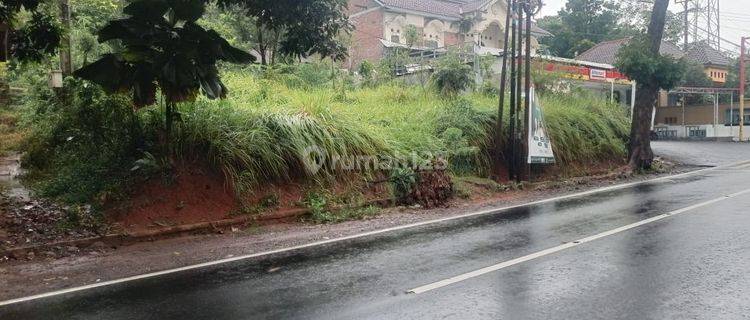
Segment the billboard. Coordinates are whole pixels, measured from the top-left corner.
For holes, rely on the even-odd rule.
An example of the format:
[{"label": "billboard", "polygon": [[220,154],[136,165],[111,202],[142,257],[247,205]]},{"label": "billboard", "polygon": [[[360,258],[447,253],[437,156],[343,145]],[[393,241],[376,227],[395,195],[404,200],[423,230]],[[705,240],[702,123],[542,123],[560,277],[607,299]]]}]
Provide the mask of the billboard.
[{"label": "billboard", "polygon": [[528,137],[528,164],[555,164],[555,159],[551,142],[547,133],[544,121],[544,116],[541,104],[533,86],[532,85],[531,90],[530,112],[528,128],[529,128]]}]

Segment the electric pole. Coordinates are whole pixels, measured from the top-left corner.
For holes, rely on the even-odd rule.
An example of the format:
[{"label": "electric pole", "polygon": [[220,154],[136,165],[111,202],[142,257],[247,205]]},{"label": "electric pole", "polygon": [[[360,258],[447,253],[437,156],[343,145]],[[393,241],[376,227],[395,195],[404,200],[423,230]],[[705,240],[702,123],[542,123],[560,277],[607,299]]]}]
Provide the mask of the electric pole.
[{"label": "electric pole", "polygon": [[517,55],[516,46],[517,29],[521,26],[518,23],[516,15],[518,4],[515,0],[507,0],[512,2],[512,10],[506,14],[512,16],[511,31],[511,43],[510,47],[511,57],[510,65],[511,69],[510,88],[510,103],[509,110],[510,114],[509,121],[510,131],[508,137],[509,155],[507,158],[508,176],[509,180],[513,180],[515,177],[514,162],[515,164],[516,154],[515,146],[516,127],[516,107],[515,109],[517,94],[516,80],[517,75],[516,68],[516,59]]},{"label": "electric pole", "polygon": [[690,32],[689,31],[690,27],[689,14],[689,10],[690,0],[675,0],[676,5],[677,4],[683,4],[683,19],[684,27],[683,25],[684,30],[683,31],[684,41],[683,50],[687,52],[689,43],[689,36]]},{"label": "electric pole", "polygon": [[683,49],[687,50],[691,35],[693,43],[704,40],[712,47],[721,51],[721,14],[719,0],[675,0],[675,4],[681,4],[683,8],[682,16],[683,22]]},{"label": "electric pole", "polygon": [[508,61],[509,34],[511,22],[511,15],[513,4],[511,0],[507,0],[506,18],[505,23],[503,53],[501,73],[499,102],[498,111],[498,116],[496,128],[497,132],[495,142],[496,146],[495,165],[495,177],[499,180],[502,175],[502,167],[503,162],[501,158],[506,153],[502,149],[504,139],[503,128],[503,122],[506,86]]}]

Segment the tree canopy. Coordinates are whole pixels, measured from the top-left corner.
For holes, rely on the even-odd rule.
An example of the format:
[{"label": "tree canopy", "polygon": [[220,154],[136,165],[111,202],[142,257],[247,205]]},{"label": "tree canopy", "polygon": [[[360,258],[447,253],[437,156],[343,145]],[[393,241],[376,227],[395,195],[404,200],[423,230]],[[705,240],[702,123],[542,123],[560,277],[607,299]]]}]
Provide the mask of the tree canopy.
[{"label": "tree canopy", "polygon": [[555,36],[541,39],[542,44],[546,45],[552,54],[565,57],[572,57],[590,48],[597,43],[609,39],[614,30],[618,28],[618,6],[613,0],[569,0],[564,9],[560,10],[557,16],[546,17],[539,20],[540,27],[550,30],[555,30]]},{"label": "tree canopy", "polygon": [[[347,47],[337,38],[342,32],[349,33],[352,29],[346,13],[347,0],[219,0],[218,5],[227,8],[237,8],[235,6],[241,6],[247,16],[255,19],[257,36],[255,40],[262,56],[268,50],[278,51],[279,54],[304,57],[316,54],[335,59],[342,59],[346,57]],[[269,33],[276,33],[272,39],[262,38]]]},{"label": "tree canopy", "polygon": [[135,107],[155,103],[157,87],[161,89],[168,102],[176,102],[193,100],[200,89],[208,97],[213,99],[225,96],[227,91],[220,79],[216,64],[220,60],[235,63],[247,63],[253,61],[253,57],[248,53],[233,47],[215,31],[202,28],[195,22],[204,14],[205,6],[204,0],[135,0],[123,9],[126,18],[111,21],[98,32],[98,42],[119,41],[123,49],[102,56],[99,60],[76,71],[75,75],[101,85],[109,92],[127,91],[132,90]]},{"label": "tree canopy", "polygon": [[[606,0],[568,0],[565,7],[555,15],[542,18],[538,21],[539,26],[545,29],[554,31],[554,37],[546,37],[539,40],[552,55],[571,58],[589,49],[598,43],[603,41],[635,36],[643,34],[650,20],[651,9],[650,5],[638,0],[624,0],[620,1]],[[680,19],[675,14],[667,12],[664,40],[677,43],[679,39],[681,30]]]},{"label": "tree canopy", "polygon": [[44,6],[44,0],[2,0],[0,4],[0,61],[5,61],[12,57],[22,62],[27,61],[39,61],[54,53],[60,43],[62,30],[50,13],[50,8]]},{"label": "tree canopy", "polygon": [[685,75],[687,62],[682,59],[676,59],[667,55],[654,54],[649,50],[650,46],[648,39],[642,36],[633,39],[618,52],[616,64],[617,68],[630,78],[634,80],[641,86],[645,86],[667,90],[672,89],[683,81]]}]

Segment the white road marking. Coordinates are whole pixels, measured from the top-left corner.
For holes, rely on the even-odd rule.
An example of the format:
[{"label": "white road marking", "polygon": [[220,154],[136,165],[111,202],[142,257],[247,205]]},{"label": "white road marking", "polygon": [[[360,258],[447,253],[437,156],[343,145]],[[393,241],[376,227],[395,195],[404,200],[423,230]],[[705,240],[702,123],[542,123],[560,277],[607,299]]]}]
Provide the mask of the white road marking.
[{"label": "white road marking", "polygon": [[663,214],[659,215],[624,226],[574,241],[517,258],[446,279],[409,290],[408,293],[420,294],[483,275],[525,262],[552,254],[590,242],[620,233],[673,216],[684,213],[722,201],[750,193],[750,188],[743,191],[717,198]]},{"label": "white road marking", "polygon": [[349,240],[355,239],[423,226],[462,219],[466,218],[498,213],[521,207],[536,205],[600,193],[651,183],[680,178],[716,170],[750,163],[750,161],[743,161],[728,165],[709,168],[668,176],[661,177],[653,179],[610,186],[572,194],[551,198],[510,206],[484,210],[466,214],[421,222],[373,231],[327,240],[319,241],[301,245],[273,250],[218,260],[177,268],[101,282],[35,295],[4,301],[0,301],[0,306],[4,306],[24,302],[107,286],[164,275],[207,267],[274,254],[287,252]]}]

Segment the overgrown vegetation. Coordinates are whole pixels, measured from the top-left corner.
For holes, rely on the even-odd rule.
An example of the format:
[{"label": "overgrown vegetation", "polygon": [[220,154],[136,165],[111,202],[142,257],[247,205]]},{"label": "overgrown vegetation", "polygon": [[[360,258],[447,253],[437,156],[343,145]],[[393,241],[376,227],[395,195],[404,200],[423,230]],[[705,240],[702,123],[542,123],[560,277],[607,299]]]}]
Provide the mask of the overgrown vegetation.
[{"label": "overgrown vegetation", "polygon": [[[222,174],[239,199],[271,183],[303,182],[330,186],[343,180],[380,180],[389,184],[393,195],[402,202],[435,206],[456,192],[452,177],[489,177],[499,91],[488,83],[475,89],[473,71],[456,52],[430,62],[428,67],[415,75],[416,85],[394,77],[394,71],[407,65],[427,63],[398,50],[379,64],[363,63],[355,74],[344,71],[331,59],[344,56],[346,37],[338,37],[351,28],[343,12],[346,1],[334,0],[260,2],[240,0],[212,1],[205,10],[203,1],[138,1],[99,0],[95,1],[72,1],[73,66],[84,66],[75,74],[99,84],[67,78],[64,90],[52,91],[46,87],[46,72],[58,62],[44,55],[39,63],[11,62],[10,81],[28,90],[18,109],[0,110],[0,151],[18,149],[26,152],[25,163],[30,170],[30,180],[40,195],[79,205],[90,203],[99,205],[128,196],[129,188],[144,179],[158,177],[168,181],[176,168],[186,162],[202,164]],[[561,96],[552,90],[542,95],[549,130],[562,174],[585,173],[589,165],[624,158],[628,121],[623,109],[581,92]],[[313,222],[331,222],[368,216],[377,210],[348,202],[339,201],[322,190],[308,194],[302,204],[311,209]],[[252,58],[235,47],[249,51],[260,58],[261,65],[226,66],[217,61],[246,62]],[[247,206],[245,212],[256,213],[278,205],[278,198]],[[482,77],[489,81],[492,59],[481,59]],[[421,45],[415,30],[406,29],[408,46]],[[314,53],[327,58],[311,63],[299,62]],[[305,25],[298,24],[300,13],[311,13]],[[226,92],[233,93],[221,102],[207,99],[226,96]]]},{"label": "overgrown vegetation", "polygon": [[[439,158],[447,161],[447,169],[454,175],[488,177],[497,97],[477,92],[447,99],[435,91],[394,81],[379,85],[366,85],[336,74],[333,80],[330,66],[325,63],[263,69],[254,67],[227,69],[222,79],[234,94],[222,102],[204,99],[184,104],[174,134],[174,150],[178,159],[203,161],[223,174],[238,193],[251,192],[266,183],[306,180],[330,181],[351,174],[347,167],[330,165],[335,158],[364,157],[375,159],[399,157],[405,161],[388,174],[395,197],[408,197],[417,184],[418,174],[414,169]],[[159,147],[159,133],[163,131],[163,106],[150,107],[134,112],[126,96],[105,94],[95,86],[76,81],[69,81],[73,94],[60,100],[40,83],[24,101],[33,133],[26,148],[27,164],[40,179],[37,185],[43,195],[78,203],[110,199],[119,196],[129,182],[163,172],[173,165]],[[547,125],[561,169],[571,173],[585,173],[588,164],[624,158],[628,124],[624,109],[583,93],[560,95],[547,92],[542,98],[547,118]],[[314,147],[313,155],[323,155],[320,170],[309,170],[310,147]],[[364,166],[354,172],[365,177],[376,175],[378,168]]]}]

